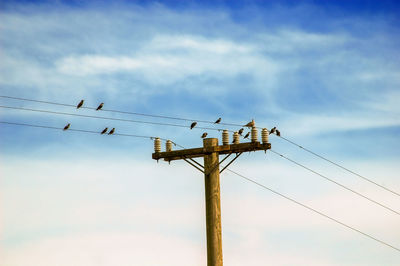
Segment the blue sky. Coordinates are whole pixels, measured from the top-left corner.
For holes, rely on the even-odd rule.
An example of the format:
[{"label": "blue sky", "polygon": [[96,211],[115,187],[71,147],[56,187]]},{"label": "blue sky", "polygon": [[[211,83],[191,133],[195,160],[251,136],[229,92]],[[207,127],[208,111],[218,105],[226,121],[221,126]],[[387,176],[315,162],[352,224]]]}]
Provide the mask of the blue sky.
[{"label": "blue sky", "polygon": [[[222,116],[223,122],[243,124],[254,118],[258,126],[267,127],[277,126],[285,136],[399,192],[399,145],[400,115],[399,4],[395,1],[283,1],[275,2],[253,1],[134,1],[119,1],[112,4],[102,1],[3,1],[0,5],[0,93],[4,95],[75,104],[84,99],[88,107],[104,102],[105,108],[210,121]],[[57,263],[80,265],[185,265],[192,260],[194,265],[205,265],[204,187],[202,176],[183,162],[175,162],[171,165],[151,160],[152,140],[56,131],[0,124],[1,190],[0,251],[4,265],[53,265]],[[221,176],[224,259],[227,265],[263,265],[266,260],[277,265],[398,265],[400,257],[398,253],[241,180],[230,172]],[[231,168],[291,196],[396,246],[400,246],[398,229],[400,221],[398,217],[328,183],[273,154],[253,153],[241,157]],[[201,130],[88,119],[1,109],[0,120],[60,127],[71,122],[71,128],[99,131],[106,127],[115,127],[117,132],[169,138],[187,147],[201,146]],[[290,145],[271,135],[270,140],[274,149],[396,209],[400,206],[399,199]],[[34,108],[93,115],[95,111],[32,103],[0,98],[0,105]],[[190,125],[186,122],[106,113],[102,111],[103,116]],[[209,136],[221,138],[218,131],[209,131]],[[179,252],[182,248],[186,252],[183,260]]]}]

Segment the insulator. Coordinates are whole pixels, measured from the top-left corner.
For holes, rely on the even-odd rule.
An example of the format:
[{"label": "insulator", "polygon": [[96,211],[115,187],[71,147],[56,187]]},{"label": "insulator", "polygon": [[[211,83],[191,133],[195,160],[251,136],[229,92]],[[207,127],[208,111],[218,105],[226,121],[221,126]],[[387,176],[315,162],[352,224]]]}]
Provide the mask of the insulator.
[{"label": "insulator", "polygon": [[269,132],[268,131],[266,128],[263,128],[261,134],[262,142],[265,143],[263,144],[268,143]]},{"label": "insulator", "polygon": [[233,143],[235,144],[239,144],[240,142],[240,138],[238,132],[234,132],[233,135]]},{"label": "insulator", "polygon": [[161,152],[161,142],[160,138],[155,138],[154,143],[154,147],[155,153],[157,153]]},{"label": "insulator", "polygon": [[223,130],[222,137],[223,146],[224,145],[229,145],[229,135],[228,130]]},{"label": "insulator", "polygon": [[257,129],[254,125],[251,130],[251,141],[253,142],[257,142],[258,140],[258,138],[257,133],[258,135]]},{"label": "insulator", "polygon": [[166,143],[166,151],[168,152],[172,151],[172,141],[171,140],[167,140]]}]

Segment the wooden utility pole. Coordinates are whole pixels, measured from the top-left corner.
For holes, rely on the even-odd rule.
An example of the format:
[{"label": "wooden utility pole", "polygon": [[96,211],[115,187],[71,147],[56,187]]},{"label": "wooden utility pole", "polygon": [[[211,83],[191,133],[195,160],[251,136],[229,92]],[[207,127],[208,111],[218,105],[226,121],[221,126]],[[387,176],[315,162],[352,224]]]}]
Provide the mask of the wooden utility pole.
[{"label": "wooden utility pole", "polygon": [[[263,128],[262,137],[263,143],[257,142],[257,131],[254,127],[252,130],[252,142],[239,144],[238,137],[234,140],[237,144],[230,144],[225,130],[223,134],[223,145],[218,146],[218,139],[214,138],[207,138],[203,140],[203,147],[199,148],[187,149],[172,151],[172,143],[167,140],[167,152],[161,152],[160,138],[155,140],[155,153],[152,154],[152,158],[156,160],[163,159],[168,162],[176,160],[182,159],[200,171],[204,173],[205,179],[205,194],[207,245],[207,266],[223,266],[222,246],[221,223],[220,190],[220,183],[219,174],[223,171],[244,152],[263,150],[265,151],[271,148],[271,144],[268,141],[268,131]],[[220,164],[233,154],[237,154],[220,172],[219,168]],[[204,166],[193,159],[198,157],[204,157]],[[226,155],[226,156],[219,163],[219,155]]]}]

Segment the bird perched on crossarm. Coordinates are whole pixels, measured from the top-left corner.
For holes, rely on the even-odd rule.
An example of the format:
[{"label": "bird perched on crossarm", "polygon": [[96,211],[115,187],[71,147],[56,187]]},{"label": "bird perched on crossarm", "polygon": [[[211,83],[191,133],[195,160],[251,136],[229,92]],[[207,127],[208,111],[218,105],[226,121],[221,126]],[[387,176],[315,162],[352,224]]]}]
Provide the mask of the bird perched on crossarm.
[{"label": "bird perched on crossarm", "polygon": [[204,139],[208,134],[207,132],[204,132],[201,137],[202,138]]},{"label": "bird perched on crossarm", "polygon": [[68,123],[63,129],[64,131],[68,129],[69,129],[70,125],[70,123]]},{"label": "bird perched on crossarm", "polygon": [[107,132],[108,128],[107,126],[101,133],[101,134],[105,134]]},{"label": "bird perched on crossarm", "polygon": [[197,122],[193,122],[190,127],[190,129],[193,129],[197,124]]},{"label": "bird perched on crossarm", "polygon": [[102,108],[104,104],[105,103],[100,103],[100,104],[96,109],[96,111],[101,110],[99,109],[103,109]]},{"label": "bird perched on crossarm", "polygon": [[219,118],[213,123],[215,124],[219,124],[221,122],[221,118]]},{"label": "bird perched on crossarm", "polygon": [[82,107],[84,102],[83,98],[78,104],[76,108],[78,109]]},{"label": "bird perched on crossarm", "polygon": [[276,129],[276,127],[274,127],[270,130],[270,134],[271,134],[275,133]]},{"label": "bird perched on crossarm", "polygon": [[250,128],[255,126],[255,122],[253,118],[252,121],[248,123],[245,125],[243,126],[248,127]]},{"label": "bird perched on crossarm", "polygon": [[244,139],[248,138],[250,134],[250,132],[248,132],[244,137]]},{"label": "bird perched on crossarm", "polygon": [[112,135],[115,131],[115,128],[112,128],[108,134],[108,135]]}]

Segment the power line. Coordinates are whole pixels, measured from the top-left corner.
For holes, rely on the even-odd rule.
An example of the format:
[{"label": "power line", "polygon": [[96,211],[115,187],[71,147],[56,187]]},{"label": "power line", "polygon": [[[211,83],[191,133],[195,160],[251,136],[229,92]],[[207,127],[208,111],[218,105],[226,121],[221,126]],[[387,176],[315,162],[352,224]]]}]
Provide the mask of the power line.
[{"label": "power line", "polygon": [[[53,114],[59,115],[63,115],[81,117],[97,119],[109,120],[125,122],[138,123],[147,124],[158,125],[167,126],[171,126],[185,128],[189,128],[189,126],[167,123],[155,122],[136,120],[127,119],[115,118],[100,116],[88,115],[69,113],[63,112],[53,111],[38,109],[26,108],[18,107],[6,106],[0,105],[0,108],[19,110],[26,111],[37,112]],[[225,130],[220,128],[200,127],[193,127],[196,129],[211,130],[218,131],[222,131]]]},{"label": "power line", "polygon": [[[197,122],[212,124],[216,123],[212,121],[193,119],[178,117],[160,115],[150,114],[136,112],[120,111],[122,110],[105,109],[103,108],[99,110],[101,111],[117,113],[135,115],[139,116],[143,116],[157,118],[167,119],[192,122],[196,121]],[[5,98],[18,100],[22,101],[26,101],[40,103],[70,107],[76,107],[76,105],[61,103],[49,101],[45,101],[32,99],[17,97],[8,96],[4,95],[0,95],[0,98]],[[238,127],[243,127],[243,125],[237,124],[220,122],[219,125],[233,126]],[[83,106],[79,108],[81,108],[95,110],[98,108],[93,107],[89,107]]]},{"label": "power line", "polygon": [[[398,196],[400,196],[400,193],[390,189],[370,179],[347,168],[339,164],[300,145],[280,135],[276,135],[286,141],[302,149],[307,152],[324,160],[344,170],[365,180],[381,188]],[[107,109],[101,109],[101,111],[111,112],[116,113],[127,114],[165,119],[170,119],[184,121],[195,121],[203,123],[215,124],[212,121],[200,120],[185,118],[168,116],[149,114],[142,113],[136,112],[130,112],[117,110]],[[0,95],[0,98],[5,98],[18,100],[56,105],[60,106],[75,107],[77,105],[63,103],[59,103],[51,101],[47,101],[31,99],[4,95]],[[243,125],[231,123],[224,123],[220,123],[220,125],[232,126],[239,127],[243,127]],[[200,127],[195,128],[210,130],[222,130],[220,129],[204,128]],[[88,107],[82,106],[81,108],[96,110],[96,108],[92,107]],[[179,127],[187,127],[181,125]],[[174,125],[169,124],[170,127]],[[173,126],[178,126],[177,124]]]},{"label": "power line", "polygon": [[399,193],[388,188],[384,186],[379,184],[372,180],[353,171],[337,163],[336,163],[329,159],[310,150],[288,139],[284,137],[280,136],[277,135],[277,136],[286,141],[298,147],[311,154],[336,166],[346,171],[363,179],[364,180],[369,182],[381,188],[398,196],[400,196],[400,193]]},{"label": "power line", "polygon": [[[24,123],[11,122],[7,121],[0,121],[1,124],[15,125],[20,126],[32,127],[37,128],[51,129],[56,130],[60,130],[64,131],[62,127],[57,127],[41,125]],[[118,136],[131,137],[140,138],[144,138],[152,140],[156,138],[157,137],[141,135],[130,134],[118,133],[114,133],[111,135]],[[98,131],[87,130],[79,129],[69,128],[65,131],[72,131],[84,133],[100,134],[100,132]],[[182,147],[182,146],[173,142],[176,146]],[[162,140],[167,141],[167,139],[163,138],[159,138]]]},{"label": "power line", "polygon": [[371,202],[380,206],[398,215],[400,215],[400,213],[399,212],[370,198],[346,186],[338,182],[319,173],[285,156],[271,149],[270,150],[271,152],[276,154],[283,158],[317,175],[351,192],[357,195],[366,199]]},{"label": "power line", "polygon": [[[270,188],[251,179],[232,170],[228,169],[227,170],[243,178],[248,181],[253,183],[275,194],[280,196],[301,206],[316,213],[337,223],[345,227],[361,234],[371,239],[389,247],[395,250],[400,252],[400,249],[359,230],[344,223],[327,215],[304,204],[289,197]],[[39,128],[51,129],[56,130],[63,130],[63,127],[56,127],[40,125],[34,124],[20,123],[4,121],[0,121],[0,123],[5,124],[23,126]],[[156,137],[150,136],[146,136],[129,134],[115,133],[112,135],[129,137],[144,138],[153,139]],[[99,134],[99,131],[94,131],[70,128],[66,131],[73,131],[85,133],[92,133]],[[183,146],[175,143],[178,147],[185,148]],[[159,138],[166,141],[168,139]]]},{"label": "power line", "polygon": [[285,195],[274,190],[260,183],[234,171],[229,169],[227,169],[227,170],[240,177],[241,177],[246,180],[259,186],[264,189],[268,190],[273,193],[286,199],[311,211],[320,215],[345,227],[363,235],[373,240],[391,248],[399,252],[400,252],[400,249],[396,247],[369,234],[363,232],[334,218],[323,213],[298,201]]}]

